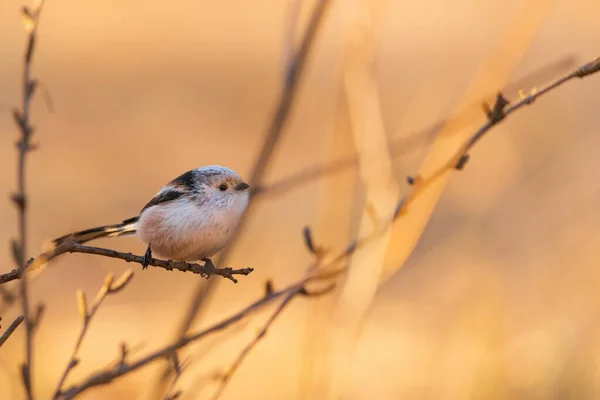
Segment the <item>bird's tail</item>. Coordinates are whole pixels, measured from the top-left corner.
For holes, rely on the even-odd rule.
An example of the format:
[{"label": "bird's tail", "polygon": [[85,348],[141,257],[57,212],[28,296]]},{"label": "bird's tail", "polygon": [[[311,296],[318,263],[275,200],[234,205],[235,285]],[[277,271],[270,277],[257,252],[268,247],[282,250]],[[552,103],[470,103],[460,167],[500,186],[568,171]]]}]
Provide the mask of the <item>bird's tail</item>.
[{"label": "bird's tail", "polygon": [[79,243],[84,243],[96,239],[104,237],[112,237],[132,235],[136,233],[138,217],[134,217],[126,220],[121,223],[117,224],[102,226],[68,234],[54,240],[51,242],[55,247],[65,243],[67,239],[74,238],[72,239]]}]

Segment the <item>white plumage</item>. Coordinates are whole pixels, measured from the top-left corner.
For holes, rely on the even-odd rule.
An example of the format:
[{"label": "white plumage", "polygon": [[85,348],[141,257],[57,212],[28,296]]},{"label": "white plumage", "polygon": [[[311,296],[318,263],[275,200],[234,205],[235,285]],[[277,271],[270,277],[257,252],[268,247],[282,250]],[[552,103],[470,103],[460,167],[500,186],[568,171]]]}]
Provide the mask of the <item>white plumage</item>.
[{"label": "white plumage", "polygon": [[186,172],[165,185],[144,207],[138,216],[124,221],[120,224],[110,225],[90,229],[66,235],[54,241],[54,245],[59,245],[65,240],[72,237],[76,241],[83,243],[97,238],[137,234],[150,248],[153,254],[175,261],[194,261],[209,258],[222,249],[233,235],[248,204],[248,187],[234,170],[220,166],[207,166]]}]

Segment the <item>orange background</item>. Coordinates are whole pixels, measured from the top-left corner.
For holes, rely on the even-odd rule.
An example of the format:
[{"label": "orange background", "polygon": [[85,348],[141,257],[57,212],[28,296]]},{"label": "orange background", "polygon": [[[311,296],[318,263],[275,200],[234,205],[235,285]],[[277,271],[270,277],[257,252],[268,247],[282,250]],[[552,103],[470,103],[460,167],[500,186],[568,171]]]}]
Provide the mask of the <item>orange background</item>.
[{"label": "orange background", "polygon": [[[600,226],[597,150],[600,144],[598,102],[600,75],[566,85],[495,128],[473,151],[467,168],[453,178],[418,247],[401,271],[380,289],[360,341],[346,395],[346,399],[576,398],[598,397],[600,274],[598,270]],[[43,10],[33,71],[51,95],[55,110],[49,112],[39,92],[32,105],[35,140],[41,147],[28,160],[30,207],[29,253],[34,256],[44,241],[73,230],[115,222],[133,216],[162,185],[185,170],[208,164],[224,164],[248,177],[280,92],[287,2],[279,0],[173,1],[166,2],[49,0]],[[520,1],[431,0],[422,2],[388,1],[377,54],[377,70],[384,121],[391,140],[397,140],[448,116]],[[119,261],[83,255],[62,256],[32,284],[32,298],[46,303],[46,313],[35,341],[35,391],[42,398],[50,395],[69,356],[80,325],[74,291],[81,287],[92,299],[109,270],[119,274],[131,266],[137,273],[126,290],[107,300],[95,318],[69,382],[73,383],[118,357],[119,342],[145,345],[134,357],[167,342],[185,310],[199,276],[150,268],[147,272]],[[235,285],[224,280],[196,329],[218,320],[263,295],[264,281],[271,277],[278,288],[302,276],[310,260],[299,235],[304,225],[319,226],[319,193],[337,182],[340,174],[261,201],[229,264],[235,267],[253,266],[256,271]],[[324,135],[335,129],[341,37],[340,8],[334,2],[310,59],[296,105],[268,173],[268,183],[329,159]],[[223,399],[297,399],[306,394],[307,313],[316,311],[312,300],[295,300],[235,375],[224,393]],[[600,54],[600,2],[557,0],[550,16],[512,77],[516,80],[570,55],[578,65]],[[6,195],[15,188],[16,132],[9,110],[20,101],[20,79],[24,35],[19,14],[20,1],[4,0],[0,4],[0,187]],[[179,383],[187,399],[207,398],[215,387],[210,375],[223,370],[260,325],[255,321],[240,332],[220,336],[190,347],[181,357],[192,356],[192,364]],[[144,399],[159,363],[104,387],[85,393],[83,399]],[[16,365],[23,360],[23,328],[0,351],[0,398],[22,398]],[[0,257],[3,272],[13,268],[7,245],[16,232],[16,212],[7,200],[0,203],[0,243],[7,243]],[[400,180],[417,170],[431,140],[425,136],[419,149],[395,160],[394,170]],[[145,248],[135,237],[100,241],[99,245],[142,254]],[[526,79],[525,90],[568,71],[564,66]],[[342,244],[347,237],[327,237],[322,226],[314,234],[322,245]],[[3,314],[3,330],[20,310],[14,306]],[[335,200],[350,205],[351,195]]]}]

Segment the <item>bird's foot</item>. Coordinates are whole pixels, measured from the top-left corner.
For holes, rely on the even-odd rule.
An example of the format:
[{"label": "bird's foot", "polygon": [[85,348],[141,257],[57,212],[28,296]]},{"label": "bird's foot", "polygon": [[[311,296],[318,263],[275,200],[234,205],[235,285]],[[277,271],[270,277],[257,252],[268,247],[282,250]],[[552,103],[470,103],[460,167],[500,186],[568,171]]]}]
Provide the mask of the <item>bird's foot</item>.
[{"label": "bird's foot", "polygon": [[205,262],[204,266],[207,268],[214,269],[215,269],[215,265],[214,264],[210,258],[204,258],[201,260]]},{"label": "bird's foot", "polygon": [[143,258],[142,269],[147,269],[147,268],[150,263],[152,259],[152,254],[151,247],[149,244]]}]

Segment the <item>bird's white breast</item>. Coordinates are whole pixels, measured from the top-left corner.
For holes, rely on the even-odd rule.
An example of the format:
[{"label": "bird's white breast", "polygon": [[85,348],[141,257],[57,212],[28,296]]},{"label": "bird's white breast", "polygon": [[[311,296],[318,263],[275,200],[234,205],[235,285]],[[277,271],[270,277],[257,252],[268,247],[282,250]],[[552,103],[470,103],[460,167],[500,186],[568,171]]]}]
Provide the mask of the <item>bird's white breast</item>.
[{"label": "bird's white breast", "polygon": [[138,222],[138,234],[143,241],[150,244],[153,253],[172,260],[192,261],[210,257],[223,248],[231,237],[237,226],[247,204],[247,197],[234,199],[228,207],[214,207],[207,203],[198,205],[188,198],[182,198],[155,206],[150,207],[142,213]]}]

